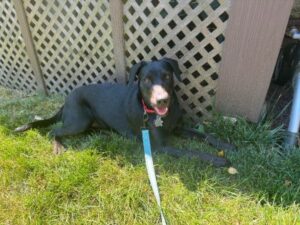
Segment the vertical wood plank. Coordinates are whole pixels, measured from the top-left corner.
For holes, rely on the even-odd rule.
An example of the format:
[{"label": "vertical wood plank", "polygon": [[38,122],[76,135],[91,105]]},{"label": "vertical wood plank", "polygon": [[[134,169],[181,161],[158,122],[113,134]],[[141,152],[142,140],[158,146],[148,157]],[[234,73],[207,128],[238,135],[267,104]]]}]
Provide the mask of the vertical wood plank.
[{"label": "vertical wood plank", "polygon": [[47,91],[43,78],[42,72],[38,58],[36,53],[28,23],[25,11],[22,0],[13,0],[14,5],[17,16],[17,18],[19,22],[21,32],[25,43],[26,49],[32,68],[33,72],[36,77],[36,78],[38,85],[38,90],[44,94],[47,95]]},{"label": "vertical wood plank", "polygon": [[123,4],[122,0],[110,0],[109,2],[110,6],[110,10],[112,29],[113,47],[116,66],[116,74],[118,82],[123,83],[127,82],[126,72],[125,61],[124,40],[123,9]]},{"label": "vertical wood plank", "polygon": [[216,108],[226,114],[244,116],[251,121],[256,122],[259,120],[261,110],[263,106],[268,88],[284,34],[290,13],[293,4],[293,0],[239,0],[232,2],[228,26],[225,32],[225,42],[222,55],[222,60],[220,68],[220,75],[218,83],[216,99]]}]

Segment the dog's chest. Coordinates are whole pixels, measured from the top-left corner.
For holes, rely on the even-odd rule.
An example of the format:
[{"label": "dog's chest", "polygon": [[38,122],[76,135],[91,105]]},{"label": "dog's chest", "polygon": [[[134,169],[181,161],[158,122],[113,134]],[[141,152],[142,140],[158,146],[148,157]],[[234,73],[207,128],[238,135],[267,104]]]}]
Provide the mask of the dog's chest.
[{"label": "dog's chest", "polygon": [[161,117],[161,116],[154,114],[150,114],[152,115],[148,115],[148,120],[147,124],[150,128],[151,127],[163,130],[170,132],[176,127],[178,120],[179,119],[174,117],[170,115],[169,115],[165,117]]}]

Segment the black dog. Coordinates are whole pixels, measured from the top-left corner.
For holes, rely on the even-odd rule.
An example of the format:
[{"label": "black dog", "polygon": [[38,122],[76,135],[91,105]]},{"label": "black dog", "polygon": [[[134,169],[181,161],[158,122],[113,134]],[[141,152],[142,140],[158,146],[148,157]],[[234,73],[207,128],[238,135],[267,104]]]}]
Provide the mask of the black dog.
[{"label": "black dog", "polygon": [[[180,82],[180,72],[176,60],[165,58],[157,61],[147,62],[143,61],[133,66],[130,72],[128,85],[116,84],[94,84],[77,88],[67,97],[65,103],[59,111],[51,118],[37,121],[18,127],[15,131],[21,132],[33,128],[44,127],[59,121],[63,123],[62,127],[54,129],[51,134],[53,135],[55,140],[54,151],[59,152],[62,147],[61,142],[61,138],[65,136],[77,134],[87,130],[88,128],[96,126],[105,129],[111,129],[129,138],[141,138],[141,128],[146,127],[150,130],[151,140],[154,150],[177,156],[185,155],[189,157],[197,157],[203,160],[211,162],[214,166],[224,166],[229,164],[227,160],[210,154],[192,150],[181,150],[171,147],[166,146],[166,139],[168,135],[177,129],[182,115],[176,96],[173,89],[173,73]],[[227,148],[231,146],[221,142],[208,135],[201,136],[217,147]],[[183,130],[182,134],[197,136],[201,135],[192,130]],[[135,82],[136,77],[138,82]]]}]

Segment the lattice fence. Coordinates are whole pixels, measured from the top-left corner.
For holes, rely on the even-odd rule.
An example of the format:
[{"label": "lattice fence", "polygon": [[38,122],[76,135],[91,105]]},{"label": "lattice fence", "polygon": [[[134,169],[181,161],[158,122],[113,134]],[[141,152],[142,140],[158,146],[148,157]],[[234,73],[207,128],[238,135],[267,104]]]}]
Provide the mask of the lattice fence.
[{"label": "lattice fence", "polygon": [[76,87],[86,84],[96,82],[101,82],[116,81],[112,39],[111,34],[111,29],[109,7],[108,1],[96,1],[53,0],[55,1],[24,1],[25,10],[26,10],[31,31],[36,49],[40,62],[46,85],[50,92],[62,92],[67,93]]},{"label": "lattice fence", "polygon": [[[134,63],[144,60],[158,59],[162,57],[169,57],[177,59],[183,72],[182,83],[176,83],[176,90],[182,106],[188,116],[196,120],[203,116],[209,115],[212,109],[218,76],[218,69],[221,58],[222,44],[225,38],[224,32],[229,15],[228,11],[231,0],[205,0],[201,1],[191,0],[164,0],[148,1],[138,0],[118,1],[123,7],[119,14],[113,8],[118,0],[91,0],[87,1],[73,0],[55,0],[51,1],[41,0],[23,0],[23,10],[26,15],[27,22],[44,82],[48,92],[53,93],[59,92],[68,93],[75,87],[90,83],[101,82],[116,82],[120,75],[125,77],[125,69],[119,69],[124,61],[128,70]],[[30,91],[36,90],[37,86],[28,58],[16,18],[16,13],[10,0],[0,1],[0,48],[0,85]],[[122,35],[116,38],[117,31]],[[124,49],[123,54],[120,53],[119,49]]]},{"label": "lattice fence", "polygon": [[2,0],[0,3],[0,84],[6,87],[16,89],[22,90],[28,92],[36,90],[37,84],[35,77],[32,70],[30,66],[29,59],[25,48],[25,44],[23,40],[18,22],[16,18],[16,13],[13,5],[10,0]]},{"label": "lattice fence", "polygon": [[138,1],[127,1],[124,8],[125,22],[125,36],[126,62],[127,66],[131,65],[143,59],[149,60],[156,59],[167,56],[178,60],[183,72],[183,83],[177,83],[176,88],[181,104],[186,112],[195,119],[204,115],[208,115],[212,110],[213,98],[215,92],[218,75],[218,70],[221,54],[222,44],[225,38],[223,34],[228,16],[229,0],[221,1],[214,0],[198,1]]}]

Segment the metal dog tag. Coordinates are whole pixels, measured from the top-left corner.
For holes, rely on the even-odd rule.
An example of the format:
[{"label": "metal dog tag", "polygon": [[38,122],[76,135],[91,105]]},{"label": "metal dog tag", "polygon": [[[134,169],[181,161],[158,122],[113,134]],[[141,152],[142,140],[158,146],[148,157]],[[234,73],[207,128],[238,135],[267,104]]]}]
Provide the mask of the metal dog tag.
[{"label": "metal dog tag", "polygon": [[154,120],[155,127],[162,127],[163,126],[163,122],[161,117],[157,115],[155,121]]}]

